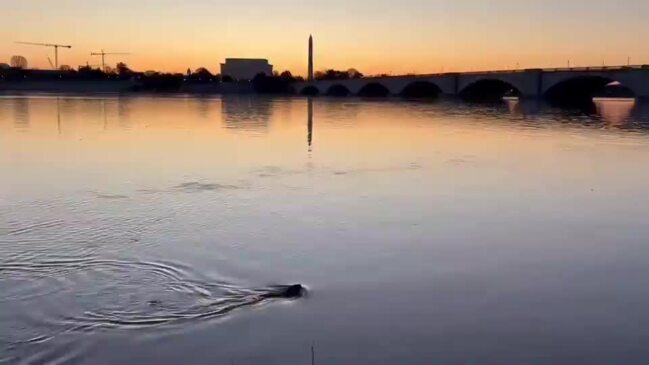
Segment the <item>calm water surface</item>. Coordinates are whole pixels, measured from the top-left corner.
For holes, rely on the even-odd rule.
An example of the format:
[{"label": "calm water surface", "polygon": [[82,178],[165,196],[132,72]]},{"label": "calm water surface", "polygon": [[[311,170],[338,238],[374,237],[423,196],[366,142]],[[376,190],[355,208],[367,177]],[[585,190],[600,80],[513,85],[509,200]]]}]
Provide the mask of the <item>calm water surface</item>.
[{"label": "calm water surface", "polygon": [[[153,97],[0,96],[0,363],[94,363],[310,364],[313,344],[317,364],[640,364],[649,362],[649,204],[649,106],[628,101],[599,101],[588,111],[554,109],[534,102],[481,106],[447,102],[433,103],[321,99]],[[304,283],[310,291],[300,300],[258,300],[276,284]]]}]

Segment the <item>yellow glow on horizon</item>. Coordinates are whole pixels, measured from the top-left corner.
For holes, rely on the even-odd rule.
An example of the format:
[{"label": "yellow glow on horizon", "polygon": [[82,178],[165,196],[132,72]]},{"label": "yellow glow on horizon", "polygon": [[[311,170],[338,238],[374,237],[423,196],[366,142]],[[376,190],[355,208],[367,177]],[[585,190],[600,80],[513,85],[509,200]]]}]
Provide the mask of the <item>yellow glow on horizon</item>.
[{"label": "yellow glow on horizon", "polygon": [[[116,0],[108,7],[94,0],[62,0],[53,9],[46,0],[24,0],[4,5],[4,13],[9,15],[0,25],[0,62],[8,62],[12,55],[19,54],[27,57],[31,65],[40,68],[49,68],[47,57],[54,58],[52,49],[14,44],[15,41],[58,42],[74,45],[71,50],[60,50],[60,63],[72,66],[101,63],[99,58],[89,56],[94,51],[132,52],[131,56],[106,58],[110,66],[122,60],[138,71],[153,70],[183,72],[188,68],[206,67],[215,74],[226,57],[268,58],[278,71],[289,70],[298,75],[306,74],[308,34],[314,34],[316,70],[356,68],[366,74],[395,74],[565,66],[568,60],[574,65],[625,65],[629,56],[634,64],[649,63],[649,50],[637,34],[645,34],[649,29],[640,14],[649,13],[649,4],[628,0],[617,2],[575,0],[569,4],[556,0],[519,2],[511,0],[468,0],[460,3],[449,0],[405,0],[398,8],[389,0],[330,1],[325,4],[286,0],[267,1],[243,0],[234,4],[196,0],[182,2],[141,0],[137,2]],[[610,18],[613,10],[618,16]]]}]

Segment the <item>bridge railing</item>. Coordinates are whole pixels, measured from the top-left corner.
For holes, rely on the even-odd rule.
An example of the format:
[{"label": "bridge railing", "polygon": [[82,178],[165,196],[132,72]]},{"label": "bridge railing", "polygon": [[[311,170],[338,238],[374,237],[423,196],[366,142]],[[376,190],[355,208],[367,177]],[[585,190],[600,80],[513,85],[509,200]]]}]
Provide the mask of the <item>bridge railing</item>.
[{"label": "bridge railing", "polygon": [[649,65],[624,65],[620,66],[605,66],[583,67],[574,67],[552,68],[547,68],[541,70],[544,72],[555,72],[578,71],[615,71],[628,70],[649,69]]},{"label": "bridge railing", "polygon": [[[632,70],[649,69],[649,65],[629,65],[607,66],[581,67],[538,68],[512,69],[485,71],[450,72],[446,72],[423,74],[384,75],[369,75],[360,79],[369,81],[374,80],[396,79],[405,78],[425,78],[464,75],[484,75],[521,73],[532,72],[542,72],[546,73],[557,72],[594,71],[619,71]],[[315,80],[318,81],[332,81],[330,80]]]}]

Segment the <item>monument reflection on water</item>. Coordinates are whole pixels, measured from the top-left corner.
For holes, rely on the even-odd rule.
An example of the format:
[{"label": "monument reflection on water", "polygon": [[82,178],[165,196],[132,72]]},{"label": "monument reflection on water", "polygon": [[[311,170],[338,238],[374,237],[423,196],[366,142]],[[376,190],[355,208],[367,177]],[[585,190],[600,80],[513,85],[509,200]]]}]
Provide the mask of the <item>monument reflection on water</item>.
[{"label": "monument reflection on water", "polygon": [[[0,258],[0,363],[129,363],[163,363],[308,364],[314,343],[317,363],[536,363],[639,363],[648,357],[649,318],[644,280],[647,276],[649,196],[649,111],[645,103],[628,100],[597,100],[587,109],[560,109],[533,101],[511,101],[495,104],[436,103],[323,98],[199,97],[94,97],[89,96],[0,96]],[[274,284],[306,284],[310,294],[298,300],[260,300]]]}]

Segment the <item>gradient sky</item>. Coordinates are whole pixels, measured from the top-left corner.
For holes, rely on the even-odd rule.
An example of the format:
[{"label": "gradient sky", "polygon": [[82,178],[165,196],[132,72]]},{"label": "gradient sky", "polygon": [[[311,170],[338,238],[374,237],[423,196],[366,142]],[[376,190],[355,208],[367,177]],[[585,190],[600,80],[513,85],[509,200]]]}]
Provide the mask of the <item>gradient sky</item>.
[{"label": "gradient sky", "polygon": [[646,43],[649,32],[649,1],[642,0],[308,0],[20,0],[3,2],[0,26],[0,62],[7,62],[13,54],[25,55],[33,67],[48,68],[47,56],[54,58],[52,49],[14,44],[14,41],[55,42],[72,44],[72,50],[60,50],[60,63],[75,66],[88,62],[97,64],[101,61],[88,55],[97,50],[132,52],[131,56],[107,59],[111,65],[121,59],[137,70],[155,69],[169,71],[181,71],[202,66],[218,73],[219,64],[226,57],[266,57],[280,70],[289,69],[298,75],[306,73],[306,46],[309,33],[313,33],[316,43],[316,69],[355,67],[367,74],[452,71],[519,67],[542,67],[565,66],[570,59],[572,65],[626,64],[628,56],[634,64],[649,63],[649,48]]}]

